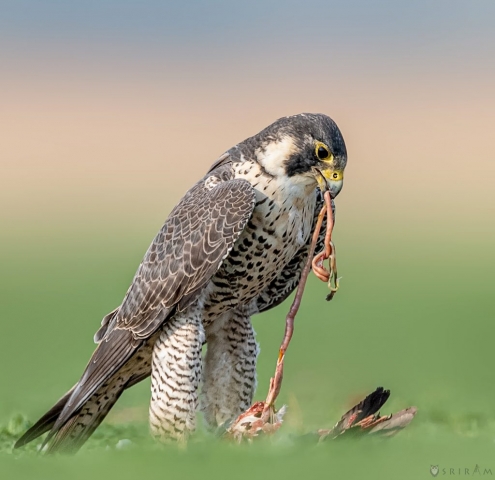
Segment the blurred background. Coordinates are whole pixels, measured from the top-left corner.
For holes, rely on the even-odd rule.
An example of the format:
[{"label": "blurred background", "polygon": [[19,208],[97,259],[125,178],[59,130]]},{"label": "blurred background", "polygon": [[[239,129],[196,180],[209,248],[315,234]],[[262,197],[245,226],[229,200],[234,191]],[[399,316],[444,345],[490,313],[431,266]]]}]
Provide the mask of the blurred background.
[{"label": "blurred background", "polygon": [[[174,204],[225,150],[282,116],[303,112],[328,113],[342,129],[349,155],[345,186],[337,201],[336,240],[342,289],[331,303],[325,303],[326,286],[313,279],[307,289],[290,352],[281,400],[290,404],[293,428],[304,430],[331,425],[350,404],[380,384],[393,390],[389,409],[418,405],[419,413],[410,430],[398,438],[394,475],[408,476],[401,466],[405,462],[412,479],[428,475],[429,463],[463,467],[495,459],[495,420],[493,267],[495,258],[495,145],[493,133],[495,122],[495,4],[492,0],[380,1],[293,1],[235,2],[90,0],[83,2],[21,0],[0,2],[0,379],[0,424],[19,411],[35,421],[78,379],[94,347],[92,337],[102,317],[120,303],[142,256]],[[257,399],[264,398],[282,335],[288,303],[254,320],[261,348]],[[149,386],[146,381],[126,394],[109,417],[109,422],[146,422]],[[383,476],[387,460],[373,454],[373,468]],[[307,468],[332,468],[332,458],[324,456]]]}]

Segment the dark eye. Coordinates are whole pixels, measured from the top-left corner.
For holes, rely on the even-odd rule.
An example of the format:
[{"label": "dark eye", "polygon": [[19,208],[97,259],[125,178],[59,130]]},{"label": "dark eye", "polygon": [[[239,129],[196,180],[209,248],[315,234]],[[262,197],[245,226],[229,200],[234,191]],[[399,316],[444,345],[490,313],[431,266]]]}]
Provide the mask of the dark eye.
[{"label": "dark eye", "polygon": [[320,144],[321,145],[317,146],[316,153],[318,158],[321,160],[327,159],[329,156],[330,155],[328,149],[324,146]]}]

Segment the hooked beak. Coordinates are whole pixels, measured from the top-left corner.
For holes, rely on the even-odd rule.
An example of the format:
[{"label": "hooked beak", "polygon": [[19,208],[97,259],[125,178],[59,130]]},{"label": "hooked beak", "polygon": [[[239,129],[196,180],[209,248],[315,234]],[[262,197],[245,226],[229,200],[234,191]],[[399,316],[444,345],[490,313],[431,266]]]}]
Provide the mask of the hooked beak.
[{"label": "hooked beak", "polygon": [[343,184],[343,170],[336,170],[330,167],[328,167],[323,169],[315,168],[315,176],[319,187],[322,192],[329,190],[332,198],[334,198],[338,195],[342,188]]}]

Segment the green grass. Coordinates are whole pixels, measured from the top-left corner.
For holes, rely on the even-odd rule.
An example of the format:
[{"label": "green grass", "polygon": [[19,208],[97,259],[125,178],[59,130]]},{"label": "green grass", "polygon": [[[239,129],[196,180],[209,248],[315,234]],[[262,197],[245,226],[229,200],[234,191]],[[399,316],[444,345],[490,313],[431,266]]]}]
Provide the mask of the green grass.
[{"label": "green grass", "polygon": [[[123,230],[112,233],[103,227],[91,232],[64,225],[58,232],[11,233],[2,254],[0,362],[0,478],[122,478],[241,478],[266,477],[297,478],[429,478],[430,464],[451,468],[474,468],[475,464],[495,470],[495,383],[493,377],[494,304],[492,300],[493,243],[489,235],[482,237],[467,233],[463,239],[452,239],[449,228],[441,229],[433,222],[411,232],[403,224],[392,229],[387,221],[364,234],[349,230],[342,215],[337,232],[341,289],[331,303],[325,302],[326,286],[311,279],[296,324],[296,332],[286,360],[286,371],[280,402],[290,405],[286,422],[277,437],[238,447],[213,438],[203,432],[185,449],[157,446],[148,438],[146,422],[149,384],[145,382],[127,392],[84,449],[75,457],[39,457],[34,446],[19,452],[10,451],[14,441],[25,428],[55,402],[77,380],[93,348],[92,337],[102,317],[119,303],[157,225],[150,226],[136,238]],[[381,384],[393,393],[383,412],[388,413],[414,404],[420,410],[412,424],[392,440],[371,439],[330,443],[316,447],[300,445],[292,439],[300,433],[331,426],[352,403]],[[254,320],[260,346],[258,399],[263,399],[272,373],[288,303]],[[114,448],[120,439],[131,439],[132,447],[121,451]],[[458,255],[462,248],[469,261],[461,262]]]}]

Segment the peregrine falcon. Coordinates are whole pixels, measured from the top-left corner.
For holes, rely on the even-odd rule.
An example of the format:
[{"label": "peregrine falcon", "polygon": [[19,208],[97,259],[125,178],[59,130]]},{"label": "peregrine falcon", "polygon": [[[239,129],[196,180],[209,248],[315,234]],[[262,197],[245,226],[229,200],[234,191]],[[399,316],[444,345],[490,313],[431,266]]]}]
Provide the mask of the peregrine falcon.
[{"label": "peregrine falcon", "polygon": [[[323,202],[321,187],[329,188],[333,200],[341,190],[347,158],[344,140],[335,122],[324,114],[300,114],[279,119],[262,131],[231,148],[214,163],[206,175],[189,190],[172,211],[148,249],[120,306],[104,317],[94,338],[97,346],[80,380],[31,428],[16,443],[17,448],[48,431],[44,444],[47,451],[74,451],[81,447],[98,426],[124,391],[151,375],[150,431],[158,439],[186,439],[196,428],[196,411],[202,411],[207,425],[214,428],[233,420],[251,405],[256,385],[256,364],[258,349],[250,317],[279,305],[296,287],[308,254],[312,231]],[[318,249],[323,249],[323,232]]]}]

